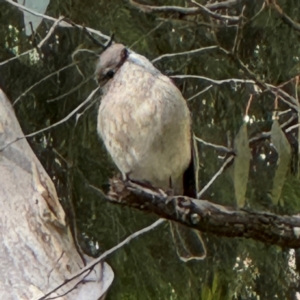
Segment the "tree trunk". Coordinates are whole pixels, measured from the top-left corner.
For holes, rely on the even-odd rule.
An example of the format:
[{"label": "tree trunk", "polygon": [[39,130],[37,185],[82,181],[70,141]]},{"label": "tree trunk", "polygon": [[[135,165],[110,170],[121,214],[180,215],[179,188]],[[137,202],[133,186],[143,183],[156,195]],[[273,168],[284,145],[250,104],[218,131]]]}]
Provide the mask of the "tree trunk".
[{"label": "tree trunk", "polygon": [[[0,195],[1,204],[0,208],[1,232],[0,257],[0,299],[40,299],[46,294],[65,282],[71,275],[79,271],[85,263],[76,249],[70,230],[65,221],[65,214],[59,202],[54,185],[25,139],[10,103],[0,88],[0,172],[1,176]],[[50,296],[60,296],[56,299],[98,299],[104,296],[113,278],[113,273],[108,264],[104,263],[89,273],[84,274],[72,281],[68,282]],[[90,260],[86,256],[84,260]]]}]

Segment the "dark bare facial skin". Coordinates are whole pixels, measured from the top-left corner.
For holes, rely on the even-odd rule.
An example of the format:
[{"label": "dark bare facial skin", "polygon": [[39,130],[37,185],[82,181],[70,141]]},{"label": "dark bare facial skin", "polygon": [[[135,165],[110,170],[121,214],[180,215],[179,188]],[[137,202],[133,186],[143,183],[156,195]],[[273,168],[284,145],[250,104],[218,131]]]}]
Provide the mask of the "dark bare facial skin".
[{"label": "dark bare facial skin", "polygon": [[95,77],[99,85],[103,86],[106,82],[112,78],[117,71],[122,65],[125,61],[128,56],[128,51],[124,45],[120,44],[113,44],[101,54],[98,61],[96,66]]}]

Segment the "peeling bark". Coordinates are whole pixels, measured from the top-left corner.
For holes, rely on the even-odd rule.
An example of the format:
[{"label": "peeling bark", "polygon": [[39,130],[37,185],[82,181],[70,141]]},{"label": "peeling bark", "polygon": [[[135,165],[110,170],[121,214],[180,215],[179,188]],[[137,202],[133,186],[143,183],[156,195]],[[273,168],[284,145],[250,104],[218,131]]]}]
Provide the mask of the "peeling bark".
[{"label": "peeling bark", "polygon": [[[65,214],[59,202],[54,185],[25,139],[10,103],[0,88],[0,172],[1,176],[0,195],[1,204],[0,209],[1,242],[0,247],[0,299],[41,299],[45,294],[61,284],[74,273],[84,267],[85,263],[77,251],[69,228],[65,222]],[[113,278],[113,272],[107,264],[103,263],[96,266],[87,278],[86,273],[74,281],[69,282],[51,296],[58,296],[58,299],[98,299],[105,294]]]}]

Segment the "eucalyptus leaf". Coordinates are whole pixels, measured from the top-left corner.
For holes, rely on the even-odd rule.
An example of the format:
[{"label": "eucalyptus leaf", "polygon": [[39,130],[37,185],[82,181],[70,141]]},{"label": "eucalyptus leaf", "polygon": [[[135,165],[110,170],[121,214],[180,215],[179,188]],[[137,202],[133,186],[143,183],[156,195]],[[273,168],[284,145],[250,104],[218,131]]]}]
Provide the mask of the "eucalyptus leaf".
[{"label": "eucalyptus leaf", "polygon": [[212,285],[212,293],[213,295],[216,294],[218,289],[220,285],[220,280],[219,273],[216,271],[214,274]]},{"label": "eucalyptus leaf", "polygon": [[212,298],[212,292],[208,285],[204,284],[202,287],[201,292],[201,299],[211,300]]},{"label": "eucalyptus leaf", "polygon": [[[278,204],[286,177],[289,168],[291,157],[291,149],[290,145],[277,120],[276,119],[273,123],[271,131],[271,140],[278,154],[277,168],[275,174],[273,182],[273,186],[270,194],[274,205]],[[281,203],[283,206],[283,200],[281,197]]]},{"label": "eucalyptus leaf", "polygon": [[245,196],[247,188],[249,173],[251,154],[249,146],[247,128],[247,124],[243,123],[234,141],[234,148],[237,154],[234,161],[233,179],[234,183],[235,195],[238,207],[243,207],[245,203]]}]

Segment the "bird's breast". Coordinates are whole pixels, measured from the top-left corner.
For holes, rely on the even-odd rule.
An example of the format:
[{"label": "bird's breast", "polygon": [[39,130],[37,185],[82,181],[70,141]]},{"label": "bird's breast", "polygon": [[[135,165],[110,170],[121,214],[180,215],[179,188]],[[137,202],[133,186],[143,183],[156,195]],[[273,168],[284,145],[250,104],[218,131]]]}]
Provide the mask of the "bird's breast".
[{"label": "bird's breast", "polygon": [[118,71],[110,82],[104,95],[99,109],[98,120],[98,130],[110,155],[121,172],[130,174],[131,179],[150,181],[154,185],[166,189],[171,177],[180,177],[189,164],[191,154],[190,143],[190,115],[185,101],[178,90],[169,79],[159,73],[156,75],[151,72],[147,72],[143,67],[127,61]]}]

